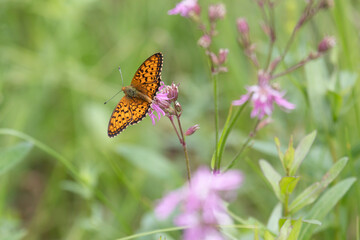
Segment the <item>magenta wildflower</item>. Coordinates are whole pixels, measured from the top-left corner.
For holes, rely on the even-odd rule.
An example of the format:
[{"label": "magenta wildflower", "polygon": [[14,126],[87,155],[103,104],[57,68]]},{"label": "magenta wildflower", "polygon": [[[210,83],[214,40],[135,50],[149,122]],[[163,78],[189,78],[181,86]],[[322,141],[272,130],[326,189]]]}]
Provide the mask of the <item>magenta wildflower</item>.
[{"label": "magenta wildflower", "polygon": [[274,106],[274,101],[278,105],[283,107],[286,109],[294,109],[295,105],[289,102],[282,97],[285,95],[285,92],[280,92],[272,87],[269,83],[269,75],[261,71],[260,70],[258,77],[259,81],[257,85],[250,86],[246,88],[248,92],[244,95],[242,95],[240,99],[232,102],[233,105],[241,105],[248,101],[250,97],[253,104],[253,110],[251,113],[251,117],[253,118],[257,116],[260,120],[266,115],[271,116]]},{"label": "magenta wildflower", "polygon": [[[171,84],[173,85],[166,85],[162,82],[161,81],[161,85],[150,107],[148,114],[150,117],[152,121],[153,125],[155,125],[155,119],[156,119],[160,120],[161,116],[170,115],[171,115],[173,110],[171,106],[171,102],[176,102],[178,95],[178,85],[173,83]],[[154,114],[157,113],[157,116]]]},{"label": "magenta wildflower", "polygon": [[221,224],[232,224],[232,220],[227,213],[224,200],[229,201],[235,197],[235,192],[240,186],[243,180],[243,176],[239,171],[231,170],[222,174],[212,174],[207,168],[200,168],[194,175],[191,182],[191,185],[187,184],[181,188],[172,192],[167,195],[160,201],[155,210],[156,216],[160,219],[165,219],[174,211],[176,207],[180,205],[181,212],[174,220],[175,225],[189,227],[184,230],[184,240],[205,239],[216,239],[220,240],[224,239],[217,226]]},{"label": "magenta wildflower", "polygon": [[197,2],[197,0],[184,0],[182,1],[176,5],[176,7],[168,11],[168,14],[171,15],[179,14],[184,17],[189,17],[190,13],[194,13],[198,15],[200,12],[200,7]]}]

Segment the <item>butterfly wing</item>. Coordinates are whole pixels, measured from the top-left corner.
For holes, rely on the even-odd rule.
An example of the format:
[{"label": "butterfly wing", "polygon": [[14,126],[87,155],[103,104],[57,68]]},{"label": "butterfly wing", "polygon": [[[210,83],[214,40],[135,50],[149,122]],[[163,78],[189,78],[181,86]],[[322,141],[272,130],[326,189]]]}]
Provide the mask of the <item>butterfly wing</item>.
[{"label": "butterfly wing", "polygon": [[132,120],[130,124],[131,125],[135,124],[143,119],[148,111],[150,106],[150,103],[139,98],[132,98],[130,101],[130,108],[132,115]]},{"label": "butterfly wing", "polygon": [[132,99],[126,96],[124,96],[120,101],[115,108],[109,121],[108,130],[108,136],[110,137],[114,137],[120,133],[122,131],[130,124],[131,124],[133,117],[131,109],[131,101]]},{"label": "butterfly wing", "polygon": [[161,73],[163,61],[163,57],[162,53],[156,53],[148,58],[138,69],[135,74],[132,80],[131,85],[139,91],[143,93],[152,99],[155,95],[160,85],[161,77]]}]

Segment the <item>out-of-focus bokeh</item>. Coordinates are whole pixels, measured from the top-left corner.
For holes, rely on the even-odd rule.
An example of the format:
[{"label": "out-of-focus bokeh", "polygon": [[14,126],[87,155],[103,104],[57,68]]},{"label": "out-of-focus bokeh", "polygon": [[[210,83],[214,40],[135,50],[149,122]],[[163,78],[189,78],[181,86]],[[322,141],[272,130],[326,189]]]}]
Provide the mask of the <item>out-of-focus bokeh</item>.
[{"label": "out-of-focus bokeh", "polygon": [[[192,22],[178,15],[171,16],[166,13],[175,6],[176,1],[148,0],[97,1],[93,0],[50,0],[46,1],[6,0],[0,3],[0,127],[26,134],[38,142],[32,145],[9,130],[2,130],[0,137],[0,148],[16,147],[30,152],[22,160],[0,176],[0,239],[53,239],[114,239],[137,233],[171,226],[171,222],[158,222],[153,215],[154,203],[165,193],[182,185],[186,179],[185,162],[181,146],[167,119],[163,117],[154,127],[149,118],[127,129],[114,139],[107,138],[107,127],[110,116],[121,95],[117,96],[107,104],[102,104],[122,88],[122,83],[117,67],[121,67],[125,85],[129,84],[136,70],[147,57],[159,51],[164,54],[162,78],[166,84],[179,83],[179,101],[183,108],[182,121],[185,129],[197,123],[201,129],[187,139],[192,170],[210,163],[214,148],[214,131],[212,86],[206,56],[197,43],[201,33]],[[237,199],[231,206],[232,211],[245,218],[253,216],[265,223],[277,200],[259,173],[258,159],[265,158],[276,164],[276,149],[273,139],[277,135],[285,146],[292,134],[295,143],[309,132],[318,130],[317,139],[301,170],[303,181],[311,183],[320,179],[335,159],[349,155],[350,161],[342,176],[360,176],[360,122],[358,84],[360,69],[360,2],[335,0],[335,6],[330,10],[321,12],[300,31],[285,61],[290,65],[304,58],[309,51],[316,51],[318,44],[325,35],[335,35],[338,45],[323,58],[311,63],[307,67],[277,81],[287,93],[287,99],[298,107],[289,114],[276,108],[273,115],[273,123],[261,131],[236,167],[243,171],[246,179]],[[227,13],[224,20],[219,21],[214,46],[229,49],[227,64],[229,71],[219,76],[220,101],[220,127],[224,124],[230,103],[246,92],[244,86],[256,83],[256,73],[238,45],[236,23],[237,17],[246,17],[249,23],[252,38],[263,57],[267,54],[268,40],[260,28],[261,14],[254,1],[226,0]],[[360,189],[357,183],[330,216],[338,225],[317,233],[314,239],[332,239],[335,233],[338,239],[354,239],[356,220],[359,215]],[[277,1],[276,24],[278,33],[275,54],[282,51],[304,6],[306,1]],[[224,159],[231,160],[254,125],[248,107],[230,136]],[[205,18],[209,1],[199,1]],[[168,239],[179,239],[180,232],[169,234]],[[156,235],[145,239],[159,239]]]}]

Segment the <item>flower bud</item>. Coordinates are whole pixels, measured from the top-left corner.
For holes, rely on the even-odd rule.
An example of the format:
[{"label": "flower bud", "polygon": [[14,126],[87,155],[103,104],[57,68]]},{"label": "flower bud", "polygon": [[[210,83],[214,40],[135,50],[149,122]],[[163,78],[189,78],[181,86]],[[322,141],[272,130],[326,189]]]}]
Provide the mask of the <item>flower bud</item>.
[{"label": "flower bud", "polygon": [[325,52],[334,47],[336,43],[336,41],[335,37],[331,36],[328,36],[326,37],[319,43],[318,48],[318,52],[321,53]]},{"label": "flower bud", "polygon": [[223,19],[226,13],[226,9],[224,4],[213,4],[215,5],[210,5],[208,11],[208,15],[211,22],[215,21],[219,19]]},{"label": "flower bud", "polygon": [[203,35],[198,41],[198,45],[204,48],[208,48],[210,46],[211,42],[211,37],[208,35]]},{"label": "flower bud", "polygon": [[175,102],[175,109],[179,114],[180,116],[182,112],[182,108],[180,103],[179,102]]},{"label": "flower bud", "polygon": [[237,21],[237,26],[239,33],[243,34],[245,35],[249,33],[249,27],[247,22],[245,18],[238,18]]},{"label": "flower bud", "polygon": [[221,64],[225,63],[225,61],[226,61],[229,50],[227,49],[220,49],[219,51],[219,55],[218,60],[220,65]]},{"label": "flower bud", "polygon": [[192,126],[188,129],[187,130],[185,134],[187,136],[189,136],[196,132],[199,128],[200,128],[198,124],[197,124],[193,126]]},{"label": "flower bud", "polygon": [[172,100],[170,101],[176,101],[178,97],[178,86],[179,84],[172,83],[170,86],[168,86],[167,90],[168,94],[168,98]]}]

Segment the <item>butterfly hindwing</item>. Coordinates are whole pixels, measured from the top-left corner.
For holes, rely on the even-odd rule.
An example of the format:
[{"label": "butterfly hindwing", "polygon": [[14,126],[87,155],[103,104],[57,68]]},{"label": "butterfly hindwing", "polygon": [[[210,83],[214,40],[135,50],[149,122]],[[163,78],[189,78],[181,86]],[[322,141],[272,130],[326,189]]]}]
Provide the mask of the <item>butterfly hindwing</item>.
[{"label": "butterfly hindwing", "polygon": [[108,130],[108,135],[109,137],[113,137],[117,135],[129,125],[132,121],[132,114],[130,106],[130,102],[131,100],[128,96],[124,96],[120,101],[115,108],[109,121]]}]

